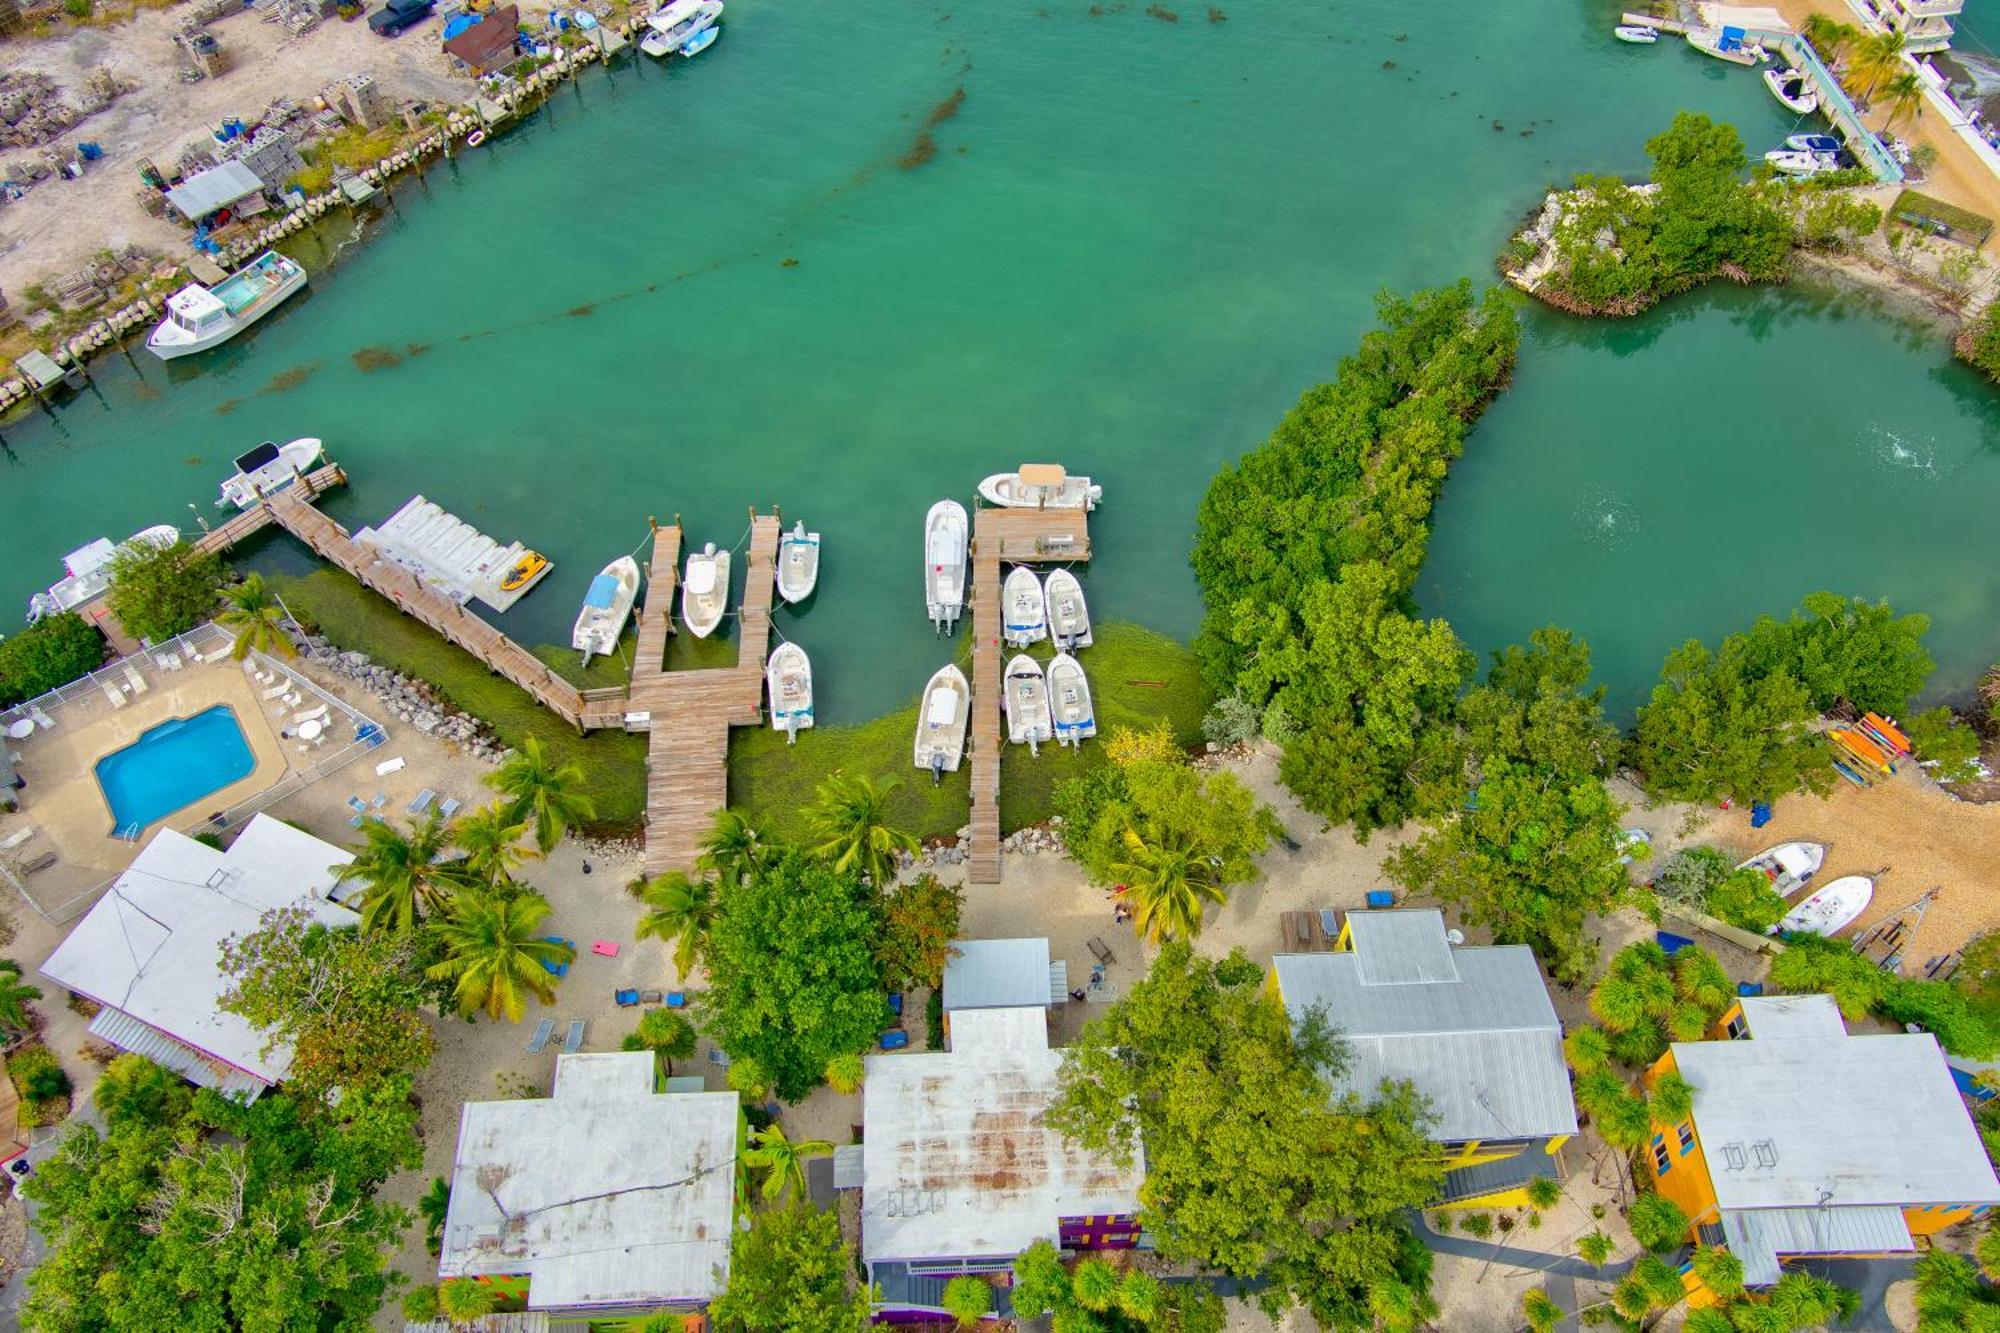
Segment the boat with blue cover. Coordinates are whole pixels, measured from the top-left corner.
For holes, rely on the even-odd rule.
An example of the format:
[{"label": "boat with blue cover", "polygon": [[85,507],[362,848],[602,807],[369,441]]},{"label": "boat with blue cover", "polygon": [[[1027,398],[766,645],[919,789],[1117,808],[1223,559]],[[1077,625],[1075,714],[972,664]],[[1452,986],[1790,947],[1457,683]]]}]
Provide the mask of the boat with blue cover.
[{"label": "boat with blue cover", "polygon": [[614,651],[635,603],[640,583],[640,570],[636,561],[628,554],[609,563],[592,580],[573,630],[572,647],[582,652],[585,666],[593,655],[609,655]]}]

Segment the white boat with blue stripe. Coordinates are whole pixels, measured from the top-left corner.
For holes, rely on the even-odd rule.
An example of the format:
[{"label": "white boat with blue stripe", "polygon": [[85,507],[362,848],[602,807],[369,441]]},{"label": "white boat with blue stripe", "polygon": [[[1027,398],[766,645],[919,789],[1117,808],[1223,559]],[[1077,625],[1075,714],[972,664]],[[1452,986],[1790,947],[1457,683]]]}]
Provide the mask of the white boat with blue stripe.
[{"label": "white boat with blue stripe", "polygon": [[797,643],[784,642],[770,654],[766,670],[772,728],[785,733],[789,744],[795,743],[798,731],[814,726],[814,711],[811,669],[808,656]]},{"label": "white boat with blue stripe", "polygon": [[609,656],[614,652],[636,600],[640,583],[640,568],[632,556],[626,555],[611,562],[593,578],[573,630],[572,646],[583,654],[583,661],[586,666],[592,656]]},{"label": "white boat with blue stripe", "polygon": [[1002,601],[1005,642],[1011,646],[1024,647],[1047,638],[1046,600],[1042,581],[1026,566],[1017,566],[1008,575],[1002,588]]}]

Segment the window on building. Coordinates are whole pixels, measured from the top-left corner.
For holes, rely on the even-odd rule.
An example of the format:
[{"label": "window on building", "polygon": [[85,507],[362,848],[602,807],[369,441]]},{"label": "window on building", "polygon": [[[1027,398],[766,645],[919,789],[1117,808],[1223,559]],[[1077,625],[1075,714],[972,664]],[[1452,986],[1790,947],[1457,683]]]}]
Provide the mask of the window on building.
[{"label": "window on building", "polygon": [[1652,1145],[1652,1152],[1655,1163],[1656,1175],[1664,1175],[1670,1170],[1671,1160],[1665,1144],[1657,1137]]},{"label": "window on building", "polygon": [[1679,1152],[1682,1157],[1692,1152],[1695,1142],[1691,1124],[1684,1122],[1677,1127],[1677,1132],[1679,1143]]},{"label": "window on building", "polygon": [[1725,1029],[1730,1039],[1746,1039],[1749,1034],[1747,1024],[1739,1010],[1728,1022]]}]

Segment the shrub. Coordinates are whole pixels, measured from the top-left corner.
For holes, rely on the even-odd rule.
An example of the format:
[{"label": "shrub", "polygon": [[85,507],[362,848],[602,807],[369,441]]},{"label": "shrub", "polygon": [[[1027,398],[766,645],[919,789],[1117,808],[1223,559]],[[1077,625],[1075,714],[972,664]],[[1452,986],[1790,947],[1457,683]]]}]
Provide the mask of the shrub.
[{"label": "shrub", "polygon": [[96,628],[77,614],[64,613],[42,619],[36,624],[0,640],[0,708],[31,699],[87,674],[104,662],[106,643]]},{"label": "shrub", "polygon": [[1481,1212],[1466,1214],[1461,1224],[1461,1228],[1466,1234],[1482,1239],[1490,1235],[1492,1230],[1492,1219],[1489,1214]]},{"label": "shrub", "polygon": [[1707,912],[1731,925],[1752,932],[1765,931],[1782,919],[1787,910],[1784,898],[1776,892],[1767,876],[1756,868],[1746,868],[1732,872],[1710,890],[1707,900]]},{"label": "shrub", "polygon": [[1979,736],[1972,728],[1961,723],[1948,707],[1939,707],[1908,719],[1906,733],[1918,758],[1935,764],[1935,777],[1944,782],[1965,782],[1977,779],[1981,744]]},{"label": "shrub", "polygon": [[1635,1239],[1647,1249],[1656,1252],[1665,1252],[1678,1248],[1685,1239],[1690,1225],[1687,1215],[1673,1200],[1655,1193],[1641,1194],[1633,1203],[1628,1215],[1628,1221]]},{"label": "shrub", "polygon": [[7,1061],[8,1071],[18,1093],[25,1101],[36,1102],[52,1101],[68,1094],[72,1086],[57,1057],[42,1044],[30,1044],[12,1054]]}]

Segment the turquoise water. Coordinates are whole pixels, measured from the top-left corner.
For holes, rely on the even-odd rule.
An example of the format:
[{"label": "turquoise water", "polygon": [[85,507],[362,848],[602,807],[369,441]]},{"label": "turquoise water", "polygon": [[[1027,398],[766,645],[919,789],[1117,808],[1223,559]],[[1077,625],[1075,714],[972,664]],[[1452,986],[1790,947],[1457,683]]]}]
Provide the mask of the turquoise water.
[{"label": "turquoise water", "polygon": [[[202,359],[101,363],[94,390],[8,431],[0,488],[0,606],[19,605],[82,540],[208,510],[227,457],[265,436],[322,435],[356,483],[328,506],[349,527],[380,520],[419,490],[502,540],[524,539],[555,557],[557,571],[499,623],[526,641],[563,641],[592,574],[643,540],[647,515],[683,516],[691,542],[740,540],[749,505],[779,505],[826,536],[824,576],[812,605],[778,624],[813,653],[822,722],[854,721],[911,698],[947,652],[930,641],[919,592],[920,526],[929,502],[1025,460],[1059,460],[1105,485],[1088,585],[1095,615],[1190,634],[1201,610],[1185,560],[1196,503],[1218,463],[1258,443],[1303,387],[1327,374],[1369,321],[1376,290],[1490,276],[1494,252],[1547,185],[1579,170],[1640,171],[1645,138],[1686,105],[1736,121],[1758,149],[1791,127],[1754,77],[1674,45],[1633,49],[1608,40],[1616,5],[1562,0],[1402,12],[1375,5],[1222,0],[1221,22],[1186,4],[1172,23],[1134,6],[1045,3],[847,5],[825,0],[732,0],[725,36],[700,61],[592,70],[521,128],[396,191],[375,237],[240,341]],[[1480,430],[1447,499],[1438,559],[1523,570],[1543,531],[1484,520],[1479,488],[1533,487],[1496,460],[1538,465],[1548,431],[1594,455],[1629,457],[1624,485],[1684,458],[1692,486],[1738,487],[1740,453],[1772,454],[1786,476],[1853,466],[1828,442],[1771,426],[1741,405],[1801,376],[1880,385],[1885,406],[1847,409],[1895,427],[1919,419],[1953,458],[1978,439],[1963,382],[1939,375],[1935,348],[1899,351],[1897,326],[1762,294],[1676,306],[1668,335],[1640,349],[1636,329],[1532,321],[1517,390]],[[1939,570],[1929,609],[1966,636],[1996,608],[1951,519],[1959,500],[2000,495],[1989,469],[1973,467],[1898,515],[1895,536],[1857,536],[1850,521],[1797,512],[1742,560],[1757,605],[1786,606],[1861,541]],[[1575,593],[1593,572],[1560,560],[1535,565],[1535,581],[1433,579],[1425,599],[1483,645],[1572,614],[1595,640],[1716,632],[1738,608],[1670,594],[1681,572],[1657,555],[1616,609]],[[1607,384],[1682,385],[1668,417],[1626,414]],[[1739,535],[1706,519],[1679,544],[1720,547]],[[1605,667],[1651,677],[1658,655],[1638,647]],[[273,536],[257,558],[304,569],[304,553]],[[1703,378],[1723,344],[1736,348],[1726,389]],[[1747,318],[1769,329],[1761,341],[1732,333]],[[1716,441],[1698,461],[1683,437]]]},{"label": "turquoise water", "polygon": [[220,704],[190,717],[174,719],[146,730],[131,744],[97,761],[95,775],[113,814],[116,831],[136,831],[169,814],[193,804],[250,774],[256,763],[232,708]]}]

